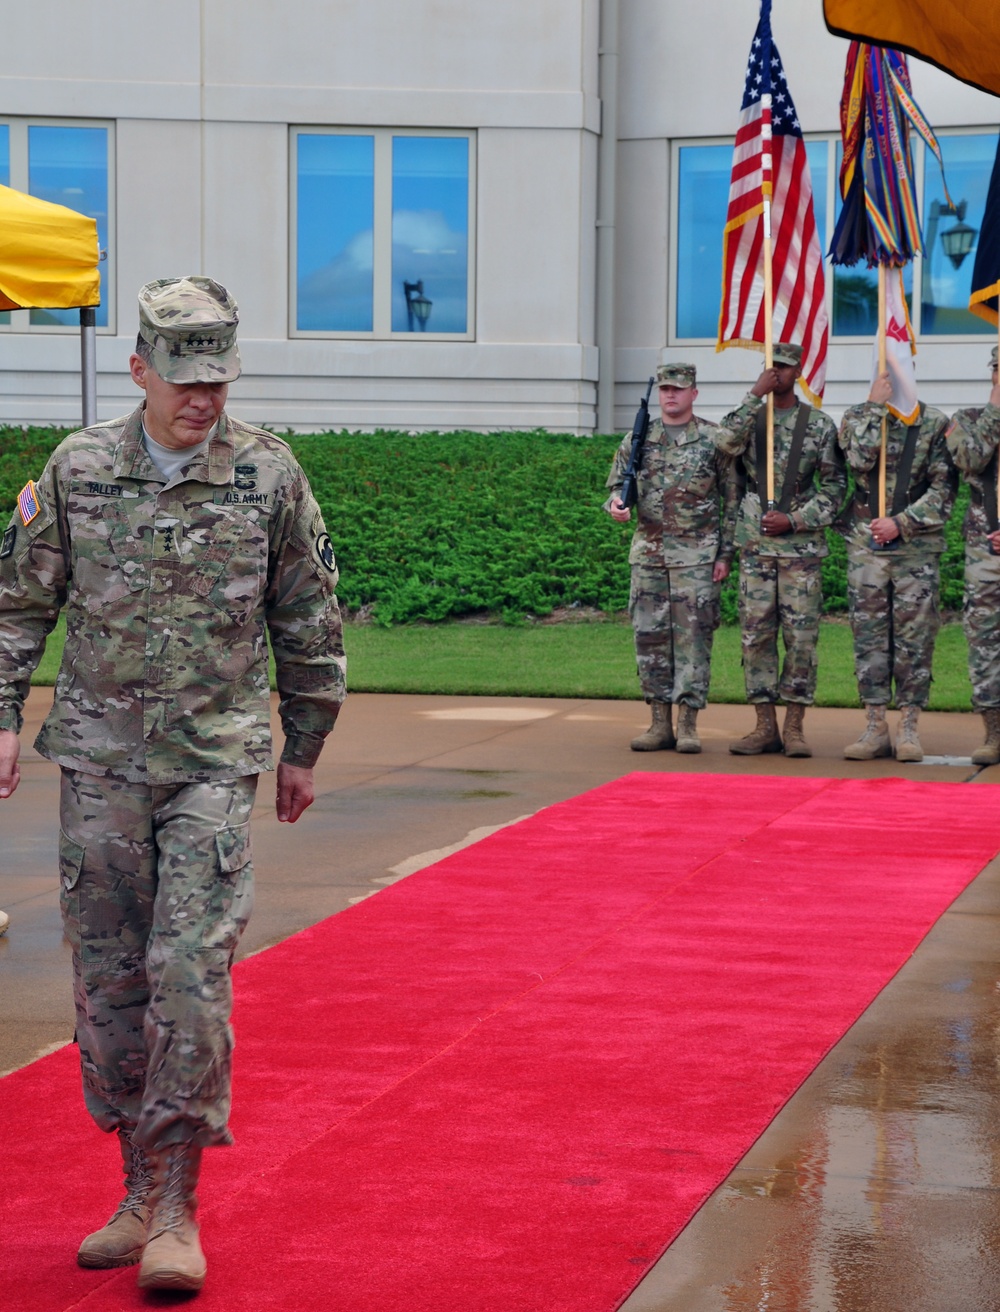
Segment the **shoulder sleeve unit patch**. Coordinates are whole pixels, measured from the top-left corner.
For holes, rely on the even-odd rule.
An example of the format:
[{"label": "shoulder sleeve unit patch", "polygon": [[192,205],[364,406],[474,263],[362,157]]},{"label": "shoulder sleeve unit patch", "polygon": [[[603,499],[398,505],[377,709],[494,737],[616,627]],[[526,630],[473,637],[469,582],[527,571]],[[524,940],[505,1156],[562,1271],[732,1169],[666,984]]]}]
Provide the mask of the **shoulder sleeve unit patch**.
[{"label": "shoulder sleeve unit patch", "polygon": [[35,483],[30,480],[18,495],[17,503],[23,526],[27,526],[40,512],[40,507]]}]

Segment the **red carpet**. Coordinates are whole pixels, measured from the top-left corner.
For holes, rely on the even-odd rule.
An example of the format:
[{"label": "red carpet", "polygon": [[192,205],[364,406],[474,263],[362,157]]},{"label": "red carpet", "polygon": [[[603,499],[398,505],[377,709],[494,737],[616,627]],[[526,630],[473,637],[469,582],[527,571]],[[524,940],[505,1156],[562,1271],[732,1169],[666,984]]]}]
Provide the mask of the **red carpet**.
[{"label": "red carpet", "polygon": [[[203,1231],[210,1269],[199,1312],[445,1312],[612,1312],[826,1052],[903,963],[939,915],[1000,847],[1000,806],[988,786],[641,774],[626,778],[543,812],[394,886],[237,967],[236,1148],[209,1153],[201,1191]],[[83,1272],[72,1263],[79,1237],[108,1214],[118,1198],[114,1142],[90,1127],[80,1108],[75,1049],[66,1049],[0,1081],[4,1158],[0,1211],[0,1291],[18,1312],[119,1312],[153,1305],[135,1290],[135,1271]]]}]

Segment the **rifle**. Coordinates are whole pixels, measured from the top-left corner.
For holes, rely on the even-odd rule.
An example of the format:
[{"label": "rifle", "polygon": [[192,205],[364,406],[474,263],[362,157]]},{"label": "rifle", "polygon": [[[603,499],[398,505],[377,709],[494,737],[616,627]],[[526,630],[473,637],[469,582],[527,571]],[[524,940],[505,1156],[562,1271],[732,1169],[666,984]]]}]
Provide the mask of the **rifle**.
[{"label": "rifle", "polygon": [[631,509],[638,499],[638,476],[649,425],[649,399],[655,379],[650,377],[645,395],[640,402],[635,418],[631,438],[631,451],[619,498],[624,508]]}]

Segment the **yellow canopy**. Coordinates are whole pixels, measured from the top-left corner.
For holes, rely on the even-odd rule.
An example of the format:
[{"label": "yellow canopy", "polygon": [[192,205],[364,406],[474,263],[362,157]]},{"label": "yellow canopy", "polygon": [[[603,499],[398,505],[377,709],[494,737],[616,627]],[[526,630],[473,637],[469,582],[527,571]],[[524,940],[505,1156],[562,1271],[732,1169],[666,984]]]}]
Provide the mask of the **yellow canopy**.
[{"label": "yellow canopy", "polygon": [[835,34],[904,50],[938,65],[958,78],[993,94],[1000,95],[1000,9],[995,0],[880,0],[876,5],[870,0],[823,0],[826,25]]},{"label": "yellow canopy", "polygon": [[96,221],[63,206],[44,201],[0,185],[0,309],[35,308],[66,308],[96,306],[100,303],[99,252]]}]

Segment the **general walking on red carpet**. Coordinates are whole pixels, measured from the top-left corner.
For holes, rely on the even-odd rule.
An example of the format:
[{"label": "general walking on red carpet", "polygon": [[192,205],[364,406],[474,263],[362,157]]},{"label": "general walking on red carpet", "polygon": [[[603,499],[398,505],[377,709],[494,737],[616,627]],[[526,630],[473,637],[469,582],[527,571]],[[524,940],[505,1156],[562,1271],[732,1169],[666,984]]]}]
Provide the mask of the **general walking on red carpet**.
[{"label": "general walking on red carpet", "polygon": [[86,1268],[140,1264],[140,1288],[197,1291],[206,1279],[195,1195],[203,1148],[230,1144],[232,960],[251,911],[253,887],[249,823],[259,773],[272,768],[266,628],[276,661],[285,745],[278,768],[277,818],[293,823],[313,801],[313,769],[344,698],[345,665],[333,550],[308,482],[284,441],[228,417],[224,408],[229,384],[240,375],[236,304],[223,286],[204,276],[149,282],[139,293],[139,335],[129,370],[145,401],[133,414],[68,436],[35,481],[28,479],[0,547],[0,798],[11,798],[19,783],[19,734],[30,678],[61,608],[67,611],[67,636],[55,701],[34,746],[61,767],[60,840],[61,908],[73,958],[76,1023],[86,1106],[98,1127],[119,1137],[126,1194],[108,1222],[82,1240],[76,1260]]}]

